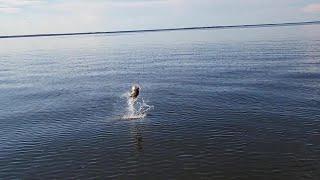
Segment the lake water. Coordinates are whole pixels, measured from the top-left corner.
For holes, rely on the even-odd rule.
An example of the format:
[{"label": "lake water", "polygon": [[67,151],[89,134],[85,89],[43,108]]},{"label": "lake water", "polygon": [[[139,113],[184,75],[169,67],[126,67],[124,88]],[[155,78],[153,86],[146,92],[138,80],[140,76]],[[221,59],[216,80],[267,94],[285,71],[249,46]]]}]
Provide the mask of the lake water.
[{"label": "lake water", "polygon": [[[111,179],[280,179],[320,179],[320,25],[304,26],[214,30],[202,30],[169,32],[76,36],[0,39],[0,179]],[[125,95],[136,82],[141,86],[140,100],[153,107],[144,118],[130,120],[122,118],[126,113],[128,107]]]}]

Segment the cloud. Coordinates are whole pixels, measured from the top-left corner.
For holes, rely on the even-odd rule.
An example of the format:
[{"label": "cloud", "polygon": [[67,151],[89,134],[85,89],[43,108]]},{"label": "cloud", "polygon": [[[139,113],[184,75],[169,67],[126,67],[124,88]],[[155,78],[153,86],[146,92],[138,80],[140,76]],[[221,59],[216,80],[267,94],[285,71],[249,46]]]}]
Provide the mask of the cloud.
[{"label": "cloud", "polygon": [[320,3],[315,3],[317,4],[310,4],[304,7],[303,10],[304,12],[313,13],[320,13]]},{"label": "cloud", "polygon": [[0,4],[3,4],[17,6],[28,5],[36,3],[38,3],[41,1],[39,0],[0,0]]},{"label": "cloud", "polygon": [[0,34],[53,33],[92,31],[104,31],[152,28],[164,28],[190,26],[223,25],[236,24],[247,24],[288,21],[300,21],[319,18],[320,10],[318,0],[310,0],[308,4],[302,0],[282,0],[275,3],[273,1],[261,0],[0,0],[0,21],[2,25],[0,28]]},{"label": "cloud", "polygon": [[18,8],[10,7],[2,6],[4,7],[0,7],[0,13],[4,13],[11,14],[19,12],[19,9]]},{"label": "cloud", "polygon": [[43,1],[37,0],[0,0],[0,13],[9,13],[9,14],[21,12],[19,11],[24,7],[29,6],[33,6],[38,4],[42,2]]},{"label": "cloud", "polygon": [[154,0],[146,1],[142,0],[132,1],[127,1],[124,0],[120,1],[109,1],[109,3],[107,4],[120,7],[122,6],[125,7],[142,7],[158,5],[162,5],[167,4],[173,2],[173,0]]},{"label": "cloud", "polygon": [[[44,5],[51,5],[42,7],[50,10],[52,6],[55,10],[62,10],[77,11],[76,8],[85,9],[87,7],[96,9],[102,9],[105,7],[115,7],[113,8],[122,7],[130,7],[134,8],[162,5],[166,5],[172,3],[180,2],[182,0],[93,0],[89,1],[85,0],[79,0],[59,1],[55,1],[51,2],[47,0],[0,0],[0,13],[17,13],[23,10],[27,10],[28,8],[33,7]],[[87,6],[83,8],[83,5]]]},{"label": "cloud", "polygon": [[65,10],[74,10],[76,6],[82,8],[84,5],[85,9],[87,7],[93,7],[96,9],[110,8],[133,7],[131,8],[138,7],[146,7],[150,6],[167,5],[180,1],[182,0],[103,0],[105,1],[99,0],[93,0],[89,1],[83,0],[79,0],[75,1],[68,1],[56,3],[53,4],[53,7],[58,10],[58,9]]}]

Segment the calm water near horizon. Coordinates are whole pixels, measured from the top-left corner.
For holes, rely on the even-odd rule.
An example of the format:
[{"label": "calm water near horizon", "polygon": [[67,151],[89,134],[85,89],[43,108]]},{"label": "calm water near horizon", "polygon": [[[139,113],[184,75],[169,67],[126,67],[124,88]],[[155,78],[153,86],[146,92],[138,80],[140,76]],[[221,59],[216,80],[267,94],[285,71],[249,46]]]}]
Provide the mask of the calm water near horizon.
[{"label": "calm water near horizon", "polygon": [[[184,179],[320,179],[320,25],[242,29],[180,31],[174,32],[140,33],[132,33],[117,35],[99,35],[0,39],[0,179]],[[144,119],[128,120],[120,118],[125,114],[128,107],[124,96],[134,82],[142,86],[141,97],[148,104],[154,107]]]}]

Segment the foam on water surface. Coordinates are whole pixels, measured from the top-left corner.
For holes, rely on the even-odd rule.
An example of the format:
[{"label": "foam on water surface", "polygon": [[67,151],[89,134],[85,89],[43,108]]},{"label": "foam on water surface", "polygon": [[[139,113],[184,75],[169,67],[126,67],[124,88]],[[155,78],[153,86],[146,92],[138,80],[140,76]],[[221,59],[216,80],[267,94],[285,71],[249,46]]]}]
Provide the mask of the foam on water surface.
[{"label": "foam on water surface", "polygon": [[130,120],[133,119],[141,119],[147,116],[148,112],[154,108],[153,106],[149,105],[145,102],[143,98],[134,98],[130,97],[130,92],[128,92],[123,95],[126,99],[127,97],[127,105],[125,114],[122,117],[122,119]]}]

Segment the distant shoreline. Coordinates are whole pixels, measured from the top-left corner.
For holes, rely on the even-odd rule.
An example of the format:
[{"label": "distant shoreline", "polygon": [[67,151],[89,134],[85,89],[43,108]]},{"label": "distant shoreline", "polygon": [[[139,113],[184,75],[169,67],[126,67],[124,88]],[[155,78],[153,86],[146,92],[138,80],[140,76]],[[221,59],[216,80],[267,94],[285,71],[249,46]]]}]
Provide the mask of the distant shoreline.
[{"label": "distant shoreline", "polygon": [[68,36],[83,35],[104,34],[113,34],[134,33],[153,32],[170,31],[174,31],[191,30],[212,29],[221,29],[242,28],[248,28],[269,27],[289,26],[293,26],[310,25],[319,24],[320,26],[320,21],[308,21],[304,22],[296,22],[278,23],[258,24],[254,24],[234,25],[210,26],[188,27],[176,28],[152,29],[131,30],[117,31],[110,31],[90,32],[84,32],[64,33],[40,34],[35,34],[15,35],[8,35],[0,36],[0,39],[10,38],[14,38],[35,37],[39,37],[60,36]]}]

